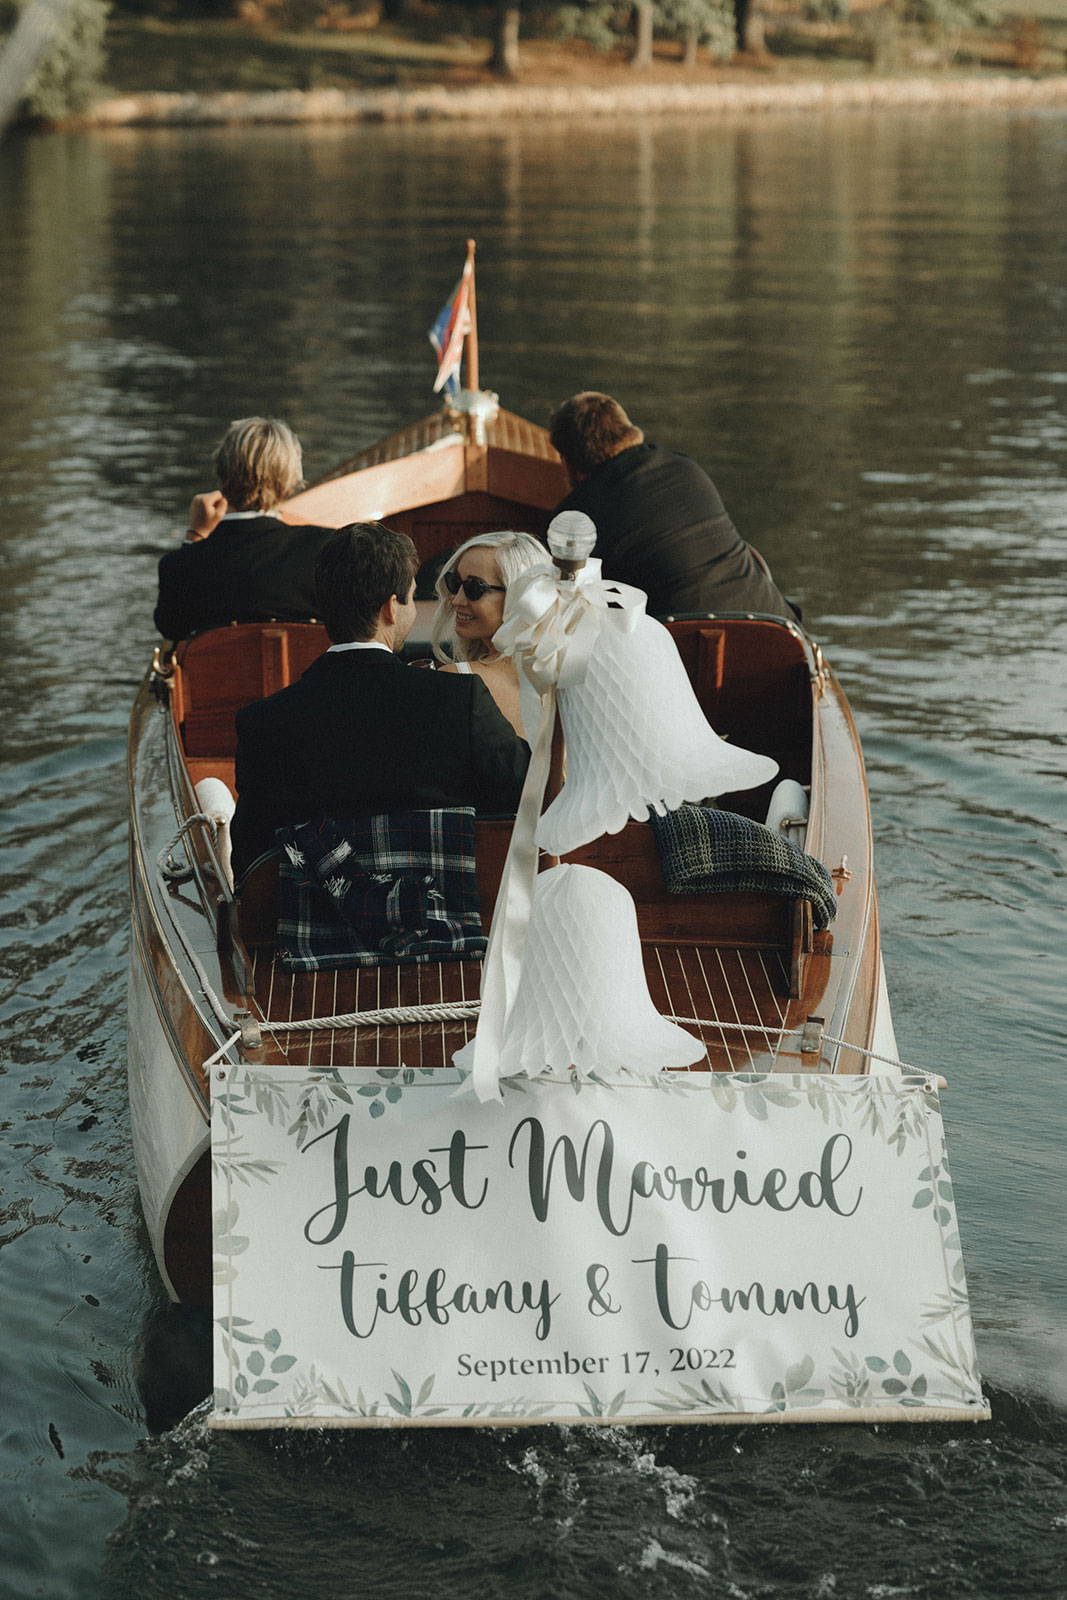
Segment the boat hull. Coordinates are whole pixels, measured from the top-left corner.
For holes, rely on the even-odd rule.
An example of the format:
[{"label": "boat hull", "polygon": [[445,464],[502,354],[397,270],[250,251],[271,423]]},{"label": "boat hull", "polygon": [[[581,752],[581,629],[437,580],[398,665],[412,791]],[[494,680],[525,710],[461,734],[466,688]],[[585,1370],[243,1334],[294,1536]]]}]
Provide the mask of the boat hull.
[{"label": "boat hull", "polygon": [[[704,939],[719,952],[707,990],[692,981],[701,961],[687,968],[684,953],[695,909],[679,899],[665,900],[645,827],[637,823],[579,856],[621,878],[636,895],[654,1002],[665,1012],[704,1016],[709,1068],[754,1072],[866,1072],[872,1051],[891,1057],[896,1053],[881,963],[867,788],[859,740],[844,692],[802,629],[777,619],[707,617],[671,622],[676,641],[713,727],[747,747],[753,684],[763,695],[797,778],[811,787],[811,817],[806,848],[834,872],[839,910],[832,930],[814,934],[802,920],[782,929],[780,913],[736,899]],[[275,967],[260,981],[265,957],[234,945],[234,903],[208,830],[196,823],[195,782],[210,775],[233,785],[233,693],[239,703],[282,686],[316,646],[307,627],[280,624],[222,630],[201,640],[240,649],[245,634],[263,679],[245,692],[223,650],[211,668],[225,692],[193,739],[197,702],[187,670],[149,673],[131,717],[129,760],[131,835],[130,1093],[139,1176],[150,1235],[164,1282],[174,1298],[206,1301],[210,1291],[210,1163],[207,1151],[209,1091],[205,1063],[226,1050],[241,1010],[302,1002],[295,986],[276,985]],[[465,440],[445,413],[383,441],[287,504],[289,518],[334,523],[381,516],[412,534],[424,559],[489,525],[542,530],[566,483],[544,431],[502,411],[481,444]],[[432,1065],[414,1028],[372,1029],[373,1041],[333,1030],[301,1042],[301,1060],[312,1067],[339,1059],[375,1067],[412,1059]],[[492,906],[508,834],[498,826],[498,839],[479,833],[479,882],[484,907]],[[467,1038],[473,1022],[438,1029],[442,1065]],[[243,1056],[253,1062],[291,1059],[284,1035]],[[778,660],[788,694],[782,702],[766,676],[770,659]],[[158,864],[169,854],[190,869],[186,880],[169,879]],[[752,993],[762,979],[776,994],[769,1010]],[[804,1049],[798,1029],[815,1019]]]}]

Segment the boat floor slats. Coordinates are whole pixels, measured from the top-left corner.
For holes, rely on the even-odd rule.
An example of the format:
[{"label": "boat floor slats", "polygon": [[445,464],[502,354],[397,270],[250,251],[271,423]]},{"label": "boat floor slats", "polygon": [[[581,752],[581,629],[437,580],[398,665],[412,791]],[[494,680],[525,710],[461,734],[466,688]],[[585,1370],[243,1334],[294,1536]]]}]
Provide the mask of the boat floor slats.
[{"label": "boat floor slats", "polygon": [[[642,950],[652,1004],[663,1014],[702,1020],[703,1026],[686,1025],[706,1045],[705,1059],[695,1065],[722,1071],[770,1070],[782,1047],[782,1034],[800,1024],[799,1004],[787,1000],[788,974],[780,953],[768,950],[646,944]],[[266,1019],[276,1022],[345,1015],[354,1012],[478,999],[480,978],[479,962],[446,962],[291,974],[284,971],[271,951],[260,951],[252,957],[256,999]],[[452,1054],[474,1035],[474,1019],[354,1028],[329,1028],[265,1035],[264,1062],[304,1067],[432,1068],[450,1065]]]}]

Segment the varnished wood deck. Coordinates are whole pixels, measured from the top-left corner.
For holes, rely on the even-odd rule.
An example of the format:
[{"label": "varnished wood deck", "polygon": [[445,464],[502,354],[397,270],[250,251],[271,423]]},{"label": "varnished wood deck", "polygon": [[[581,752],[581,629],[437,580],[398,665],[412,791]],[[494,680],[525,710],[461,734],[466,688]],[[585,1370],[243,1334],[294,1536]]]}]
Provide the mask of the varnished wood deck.
[{"label": "varnished wood deck", "polygon": [[[707,1046],[701,1067],[719,1071],[771,1071],[781,1056],[785,1033],[801,1025],[805,1013],[800,1001],[787,999],[788,971],[778,951],[645,944],[644,963],[652,1002],[662,1014],[707,1020],[709,1026],[687,1028]],[[357,1011],[478,999],[480,963],[454,962],[294,974],[284,972],[272,951],[260,950],[252,955],[255,996],[263,1015],[273,1022],[342,1015]],[[304,1067],[434,1068],[450,1065],[452,1054],[473,1036],[476,1021],[471,1020],[265,1034],[264,1062]],[[769,1037],[763,1031],[739,1031],[738,1024],[774,1030]],[[790,1034],[791,1066],[795,1069],[795,1034]]]}]

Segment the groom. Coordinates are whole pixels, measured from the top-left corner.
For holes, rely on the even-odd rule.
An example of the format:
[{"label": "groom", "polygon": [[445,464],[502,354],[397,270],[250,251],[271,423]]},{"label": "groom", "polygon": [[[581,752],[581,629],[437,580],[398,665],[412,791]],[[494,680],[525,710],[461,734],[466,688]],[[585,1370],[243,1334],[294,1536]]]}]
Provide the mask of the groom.
[{"label": "groom", "polygon": [[239,796],[231,830],[235,874],[239,878],[275,845],[275,828],[321,815],[343,818],[405,810],[472,805],[485,814],[514,813],[522,787],[529,755],[478,676],[436,673],[407,667],[398,654],[415,619],[416,550],[410,538],[378,523],[357,523],[335,531],[323,546],[315,572],[316,606],[333,643],[296,683],[237,712],[236,785]]}]

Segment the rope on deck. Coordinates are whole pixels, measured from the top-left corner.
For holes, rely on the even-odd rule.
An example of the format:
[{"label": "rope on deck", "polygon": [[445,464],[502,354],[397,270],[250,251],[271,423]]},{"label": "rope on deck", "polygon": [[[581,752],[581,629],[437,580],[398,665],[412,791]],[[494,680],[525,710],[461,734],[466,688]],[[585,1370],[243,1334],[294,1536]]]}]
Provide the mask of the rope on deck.
[{"label": "rope on deck", "polygon": [[187,818],[175,834],[157,855],[157,869],[162,879],[169,884],[177,884],[188,880],[195,874],[191,858],[185,864],[174,861],[173,851],[193,827],[202,824],[211,829],[212,838],[216,838],[218,831],[216,821],[205,813],[198,811]]},{"label": "rope on deck", "polygon": [[260,1031],[273,1033],[308,1031],[411,1024],[476,1018],[480,1008],[480,1000],[472,1000],[379,1009],[301,1020],[277,1021],[259,1019]]},{"label": "rope on deck", "polygon": [[[343,1029],[376,1026],[398,1026],[428,1022],[477,1019],[480,1009],[480,1000],[390,1008],[287,1021],[259,1020],[261,1032],[277,1033]],[[665,1019],[676,1024],[704,1029],[758,1034],[781,1040],[800,1036],[802,1030],[701,1018],[667,1015]],[[873,1051],[841,1038],[823,1034],[820,1043],[839,1046],[867,1059],[880,1062],[903,1071],[925,1073],[925,1069]]]}]

